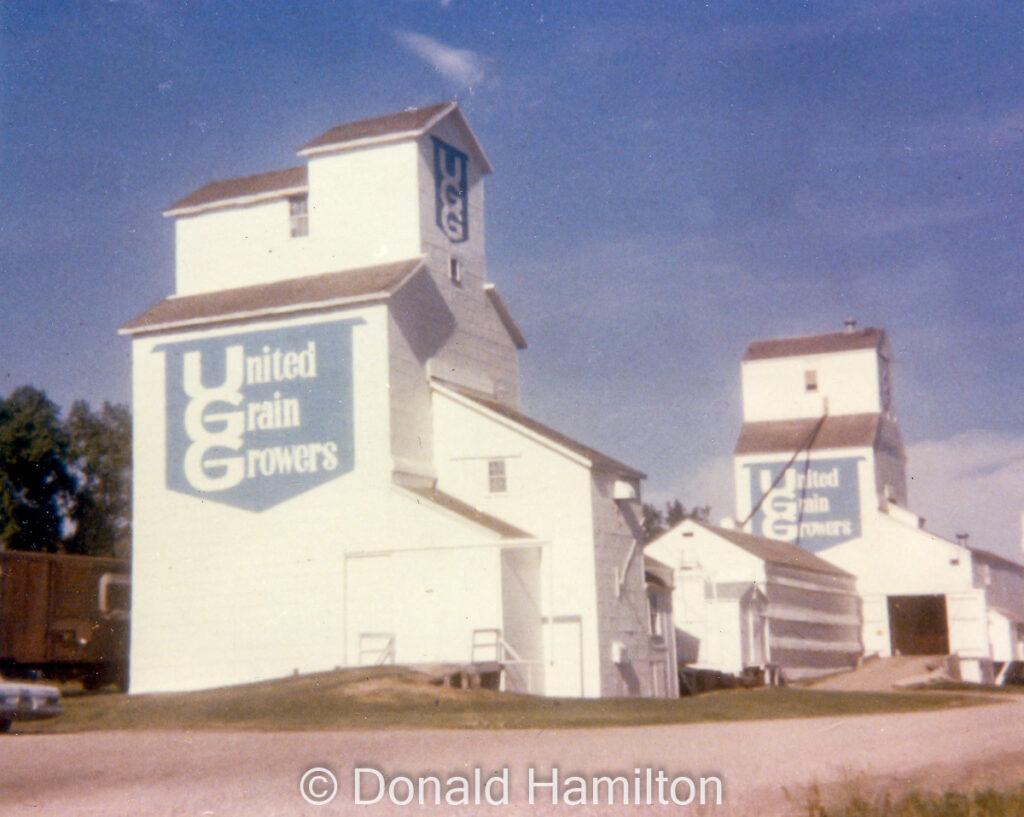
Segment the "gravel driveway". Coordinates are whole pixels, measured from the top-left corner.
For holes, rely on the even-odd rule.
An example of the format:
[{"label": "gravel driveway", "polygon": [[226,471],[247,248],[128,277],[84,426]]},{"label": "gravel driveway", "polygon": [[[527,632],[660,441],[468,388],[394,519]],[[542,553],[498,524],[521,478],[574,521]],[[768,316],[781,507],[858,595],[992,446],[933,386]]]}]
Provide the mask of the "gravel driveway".
[{"label": "gravel driveway", "polygon": [[[644,813],[739,815],[754,817],[806,814],[807,786],[817,783],[834,792],[852,783],[863,789],[895,791],[911,787],[1007,785],[1024,781],[1024,699],[1008,695],[1008,700],[994,705],[926,713],[650,727],[529,732],[406,730],[285,733],[163,732],[108,732],[71,735],[11,736],[0,739],[0,812],[7,817],[26,815],[98,816],[143,815],[207,817],[273,815],[499,814],[510,815],[637,813],[634,805],[550,805],[550,788],[536,788],[535,805],[527,802],[529,770],[540,781],[550,781],[553,766],[565,777],[576,772],[588,780],[602,774],[635,778],[634,769],[663,771],[668,778],[716,776],[724,782],[724,805],[701,809],[693,805],[641,806]],[[485,780],[492,771],[507,767],[509,804],[496,806],[410,805],[352,803],[355,768],[375,768],[389,781],[396,776],[471,775],[478,766]],[[340,783],[337,798],[324,806],[309,805],[299,794],[299,778],[312,766],[322,766],[335,773]],[[326,780],[313,779],[311,795],[323,795]],[[404,784],[396,784],[396,799],[404,799]],[[689,792],[683,785],[676,791],[683,799]]]}]

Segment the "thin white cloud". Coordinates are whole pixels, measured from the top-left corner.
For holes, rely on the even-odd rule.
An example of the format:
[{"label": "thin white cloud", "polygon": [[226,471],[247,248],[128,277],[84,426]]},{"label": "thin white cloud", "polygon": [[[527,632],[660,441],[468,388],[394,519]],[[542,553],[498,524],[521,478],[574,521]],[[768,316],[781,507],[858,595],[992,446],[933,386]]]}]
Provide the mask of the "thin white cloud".
[{"label": "thin white cloud", "polygon": [[897,149],[907,154],[938,154],[992,152],[1011,150],[1017,151],[1024,147],[1024,111],[1019,108],[985,116],[966,114],[953,117],[939,117],[911,125],[897,135],[898,140]]},{"label": "thin white cloud", "polygon": [[141,9],[151,15],[156,14],[160,9],[160,5],[159,0],[108,0],[109,5],[121,5]]},{"label": "thin white cloud", "polygon": [[827,15],[800,22],[782,23],[757,23],[724,30],[721,35],[723,46],[741,50],[767,50],[783,48],[824,39],[836,39],[850,32],[885,31],[889,20],[900,15],[917,14],[926,9],[949,4],[951,0],[884,0],[883,2],[869,3],[832,15]]},{"label": "thin white cloud", "polygon": [[484,59],[471,50],[455,48],[426,35],[404,30],[396,30],[394,35],[400,44],[444,77],[465,88],[471,88],[482,83],[486,76],[486,64]]},{"label": "thin white cloud", "polygon": [[816,129],[816,141],[813,147],[813,162],[824,167],[849,167],[873,161],[909,160],[960,155],[979,157],[983,154],[990,156],[1012,151],[1019,152],[1024,146],[1024,107],[1018,105],[984,113],[973,111],[944,112],[931,116],[906,120],[869,123],[840,120],[823,120]]},{"label": "thin white cloud", "polygon": [[980,430],[972,430],[941,440],[924,441],[908,448],[908,469],[910,480],[910,507],[927,519],[927,529],[949,538],[960,532],[970,533],[970,545],[1009,556],[1021,557],[1022,519],[1024,512],[1024,436]]},{"label": "thin white cloud", "polygon": [[818,201],[805,195],[796,201],[796,210],[800,215],[824,234],[848,239],[881,237],[939,227],[947,227],[989,216],[998,209],[996,205],[967,199],[923,202],[897,205],[873,200],[863,202],[849,201],[840,206]]}]

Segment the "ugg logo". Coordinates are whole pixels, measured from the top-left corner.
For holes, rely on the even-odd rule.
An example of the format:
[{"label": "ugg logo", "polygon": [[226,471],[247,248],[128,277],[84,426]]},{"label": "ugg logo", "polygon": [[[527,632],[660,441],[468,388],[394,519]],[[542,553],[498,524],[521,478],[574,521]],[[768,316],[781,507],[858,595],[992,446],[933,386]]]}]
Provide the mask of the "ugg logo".
[{"label": "ugg logo", "polygon": [[353,469],[351,333],[355,320],[188,341],[157,347],[166,354],[167,409],[167,484],[170,489],[251,510],[262,510]]},{"label": "ugg logo", "polygon": [[454,243],[465,242],[469,236],[467,187],[468,183],[468,156],[460,151],[437,138],[432,136],[434,148],[434,159],[436,222],[438,226],[448,239]]}]

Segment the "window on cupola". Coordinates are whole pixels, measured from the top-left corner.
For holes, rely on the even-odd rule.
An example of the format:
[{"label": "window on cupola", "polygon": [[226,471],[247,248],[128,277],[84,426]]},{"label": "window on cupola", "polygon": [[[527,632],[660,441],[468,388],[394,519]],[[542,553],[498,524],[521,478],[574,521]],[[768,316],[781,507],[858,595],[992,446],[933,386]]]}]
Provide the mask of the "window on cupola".
[{"label": "window on cupola", "polygon": [[805,370],[805,392],[818,392],[818,379],[816,370]]}]

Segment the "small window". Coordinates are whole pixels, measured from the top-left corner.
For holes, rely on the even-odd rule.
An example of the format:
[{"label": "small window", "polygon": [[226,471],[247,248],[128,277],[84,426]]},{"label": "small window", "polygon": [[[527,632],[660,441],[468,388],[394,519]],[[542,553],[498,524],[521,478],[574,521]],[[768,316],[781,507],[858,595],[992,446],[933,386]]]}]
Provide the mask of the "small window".
[{"label": "small window", "polygon": [[502,493],[507,491],[507,483],[505,462],[502,458],[488,461],[488,469],[489,491],[492,493]]},{"label": "small window", "polygon": [[462,278],[462,272],[460,259],[454,256],[449,256],[449,277],[452,282],[456,284],[461,284]]},{"label": "small window", "polygon": [[98,587],[98,602],[101,613],[115,617],[128,615],[131,607],[131,577],[125,574],[105,573],[100,576]]},{"label": "small window", "polygon": [[818,392],[818,382],[816,370],[805,370],[805,388],[806,392]]},{"label": "small window", "polygon": [[291,237],[299,237],[308,235],[308,198],[305,194],[300,196],[289,197],[290,231]]}]

